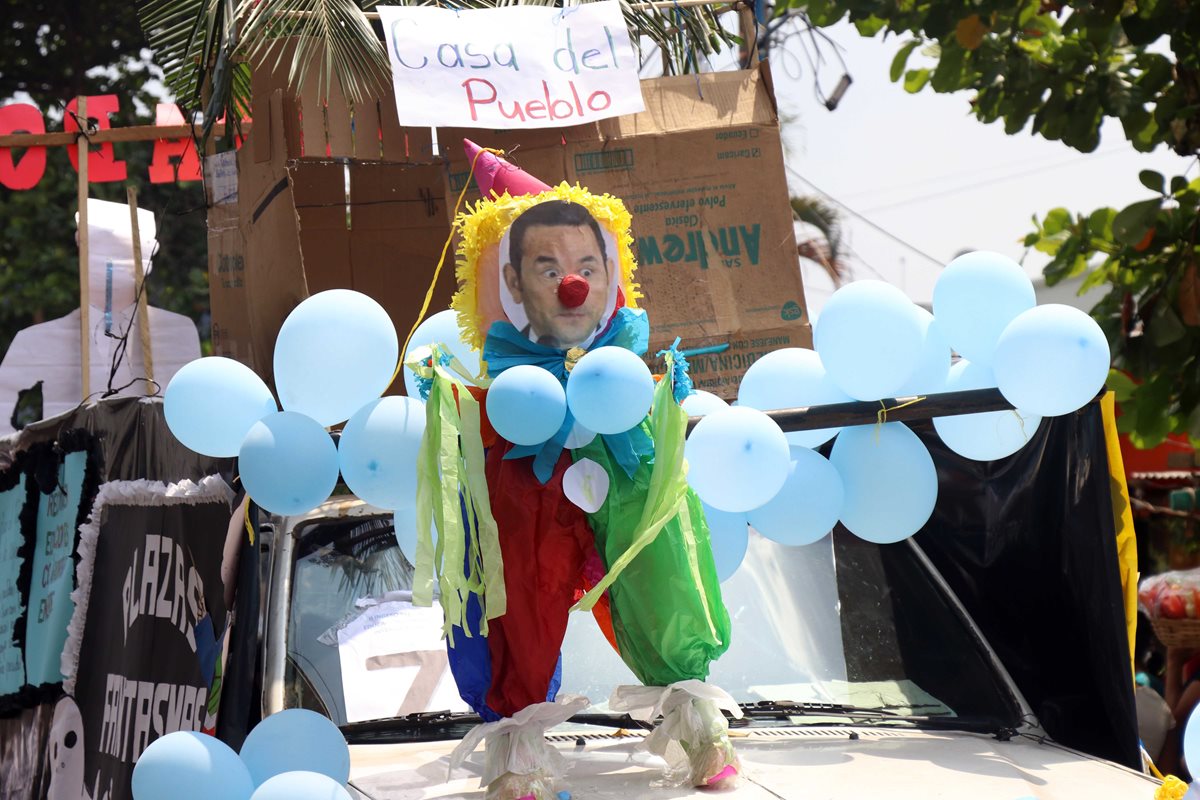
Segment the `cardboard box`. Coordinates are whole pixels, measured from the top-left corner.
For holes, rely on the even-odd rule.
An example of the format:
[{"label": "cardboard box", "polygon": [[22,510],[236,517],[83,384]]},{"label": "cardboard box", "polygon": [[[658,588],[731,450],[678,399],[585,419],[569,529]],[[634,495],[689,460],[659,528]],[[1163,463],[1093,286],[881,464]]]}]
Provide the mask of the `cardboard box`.
[{"label": "cardboard box", "polygon": [[[563,180],[620,197],[632,214],[638,272],[652,329],[650,356],[680,337],[683,350],[706,350],[689,358],[696,386],[732,399],[742,374],[762,354],[781,347],[811,347],[811,333],[805,303],[776,110],[765,65],[756,70],[677,76],[642,82],[646,111],[593,124],[555,130],[493,132],[461,129],[438,129],[438,143],[450,161],[446,172],[448,196],[454,197],[466,181],[470,167],[459,143],[464,138],[509,152],[509,160],[551,185]],[[472,185],[467,196],[479,196]]]},{"label": "cardboard box", "polygon": [[[309,81],[300,95],[287,90],[285,58],[279,73],[263,69],[254,71],[254,127],[239,152],[208,159],[225,175],[224,202],[209,198],[209,264],[214,354],[241,360],[271,384],[274,340],[287,314],[308,295],[331,288],[350,288],[370,295],[388,310],[402,342],[415,321],[450,229],[442,166],[432,160],[431,131],[400,127],[391,95],[351,108],[341,97],[331,97],[326,108],[315,95],[316,80]],[[430,312],[446,308],[454,291],[452,258],[448,258]],[[403,391],[402,380],[391,391]]]}]

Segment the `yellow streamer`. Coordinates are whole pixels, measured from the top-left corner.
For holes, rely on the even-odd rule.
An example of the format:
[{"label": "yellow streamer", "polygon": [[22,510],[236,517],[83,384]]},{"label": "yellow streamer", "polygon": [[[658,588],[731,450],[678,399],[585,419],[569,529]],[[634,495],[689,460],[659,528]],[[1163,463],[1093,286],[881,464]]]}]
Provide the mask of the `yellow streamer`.
[{"label": "yellow streamer", "polygon": [[[497,526],[491,512],[484,469],[484,450],[480,432],[481,414],[478,402],[456,375],[466,376],[465,368],[437,345],[414,354],[405,364],[421,378],[433,381],[426,409],[426,428],[418,455],[418,488],[417,499],[418,537],[413,590],[413,605],[431,605],[436,577],[444,614],[443,631],[453,647],[453,627],[460,626],[468,637],[474,635],[464,622],[469,594],[476,594],[484,611],[479,632],[488,635],[488,621],[506,613],[506,597]],[[470,553],[466,546],[466,524],[472,527]],[[432,537],[433,526],[439,532],[435,543]],[[449,357],[449,365],[440,364],[443,356]]]},{"label": "yellow streamer", "polygon": [[1135,529],[1116,423],[1115,406],[1115,394],[1108,391],[1101,399],[1101,406],[1109,468],[1110,490],[1117,544],[1120,580],[1121,580],[1132,676],[1136,674],[1135,645],[1137,618],[1137,586],[1139,577]]},{"label": "yellow streamer", "polygon": [[255,532],[251,522],[250,511],[250,502],[248,496],[244,504],[245,509],[244,518],[244,524],[246,532],[247,532],[250,546],[255,544]]}]

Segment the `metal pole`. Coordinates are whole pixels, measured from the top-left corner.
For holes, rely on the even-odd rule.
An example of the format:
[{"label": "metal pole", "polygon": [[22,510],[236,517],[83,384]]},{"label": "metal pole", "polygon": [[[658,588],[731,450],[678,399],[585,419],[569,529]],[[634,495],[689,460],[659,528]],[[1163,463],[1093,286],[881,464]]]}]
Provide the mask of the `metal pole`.
[{"label": "metal pole", "polygon": [[87,135],[88,122],[87,113],[87,96],[79,96],[77,100],[77,115],[80,122],[80,131],[76,139],[78,167],[77,173],[78,183],[77,196],[78,210],[79,264],[80,309],[80,347],[82,400],[86,401],[90,393],[90,318],[88,248],[88,225],[87,206],[89,189],[88,184],[88,163],[90,158]]}]

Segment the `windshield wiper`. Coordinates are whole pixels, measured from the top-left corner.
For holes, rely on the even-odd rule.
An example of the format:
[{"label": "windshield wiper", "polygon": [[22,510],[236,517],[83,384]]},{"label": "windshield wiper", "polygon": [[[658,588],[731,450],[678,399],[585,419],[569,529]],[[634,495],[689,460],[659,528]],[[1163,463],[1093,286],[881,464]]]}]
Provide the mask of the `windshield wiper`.
[{"label": "windshield wiper", "polygon": [[803,716],[841,716],[871,718],[910,718],[907,716],[886,708],[864,707],[833,703],[807,702],[799,702],[787,700],[765,701],[738,704],[744,716],[753,719],[785,718]]},{"label": "windshield wiper", "polygon": [[413,713],[403,716],[342,724],[340,728],[348,741],[357,741],[389,738],[399,734],[404,734],[458,726],[472,726],[484,722],[477,714],[466,712],[452,712],[448,711],[441,711]]},{"label": "windshield wiper", "polygon": [[601,713],[580,713],[571,717],[567,722],[571,723],[584,724],[622,729],[653,730],[654,724],[635,719],[627,714]]},{"label": "windshield wiper", "polygon": [[787,720],[798,717],[845,717],[847,722],[832,723],[839,725],[904,723],[919,728],[930,728],[942,730],[958,730],[991,734],[1004,741],[1012,738],[1017,732],[1016,728],[994,717],[979,716],[965,717],[945,713],[939,714],[903,714],[888,708],[874,708],[832,703],[799,702],[783,700],[739,704],[745,721],[730,720],[731,727],[748,725],[750,720],[772,719]]}]

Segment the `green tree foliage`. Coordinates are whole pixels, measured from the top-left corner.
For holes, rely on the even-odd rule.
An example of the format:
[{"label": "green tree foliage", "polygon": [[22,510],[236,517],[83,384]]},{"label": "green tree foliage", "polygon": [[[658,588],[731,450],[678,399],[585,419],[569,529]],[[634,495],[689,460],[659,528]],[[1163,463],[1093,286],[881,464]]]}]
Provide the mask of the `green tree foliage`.
[{"label": "green tree foliage", "polygon": [[[1119,120],[1130,146],[1143,153],[1164,146],[1190,160],[1200,149],[1200,5],[1186,0],[1009,0],[792,0],[777,7],[777,13],[804,12],[815,26],[828,26],[847,17],[864,36],[893,33],[906,39],[892,62],[890,77],[909,91],[968,92],[972,113],[984,123],[1001,122],[1009,135],[1027,131],[1087,153],[1099,145],[1101,125],[1107,117]],[[1116,369],[1109,380],[1123,401],[1120,425],[1140,447],[1155,446],[1172,432],[1186,432],[1200,444],[1200,281],[1197,277],[1200,183],[1142,172],[1148,198],[1120,210],[1105,208],[1075,215],[1062,208],[1048,212],[1025,243],[1053,257],[1045,272],[1048,284],[1083,275],[1085,289],[1106,286],[1109,290],[1092,312],[1108,334]],[[910,64],[915,53],[926,57],[920,64]],[[1191,163],[1181,158],[1179,173]]]},{"label": "green tree foliage", "polygon": [[[61,130],[65,104],[76,95],[117,94],[121,110],[111,118],[113,127],[153,124],[158,75],[149,62],[149,53],[132,4],[118,0],[94,0],[90,2],[2,0],[4,22],[0,22],[0,103],[31,102],[43,112],[47,130]],[[61,316],[79,305],[78,252],[75,244],[76,176],[64,147],[48,148],[45,174],[34,190],[16,191],[0,188],[0,353],[4,353],[18,329]],[[152,155],[152,142],[115,144],[116,156],[127,163],[127,182],[91,184],[91,197],[125,202],[127,183],[137,186],[139,206],[155,211],[159,233],[159,248],[148,283],[151,304],[189,315],[205,329],[208,311],[207,258],[204,197],[199,183],[149,184],[147,171]]]}]

